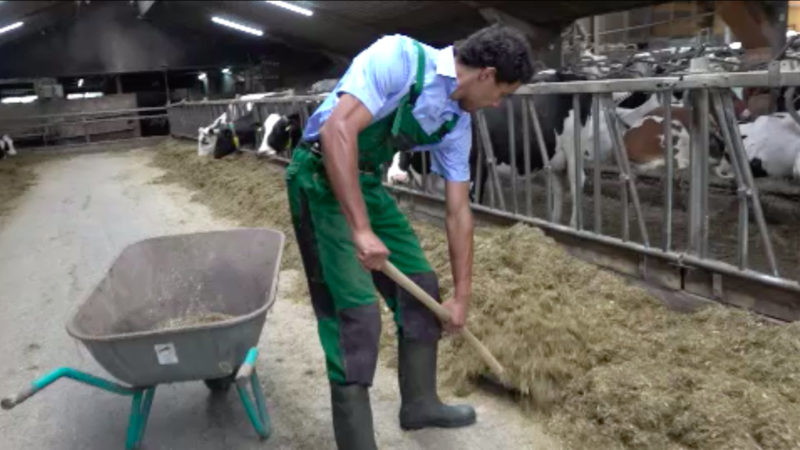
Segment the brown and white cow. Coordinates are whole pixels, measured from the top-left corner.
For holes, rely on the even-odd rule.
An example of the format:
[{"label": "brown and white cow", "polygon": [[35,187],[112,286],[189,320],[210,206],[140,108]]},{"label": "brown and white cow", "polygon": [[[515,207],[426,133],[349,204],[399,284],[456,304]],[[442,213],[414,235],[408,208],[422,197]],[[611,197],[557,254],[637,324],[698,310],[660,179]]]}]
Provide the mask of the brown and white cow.
[{"label": "brown and white cow", "polygon": [[[624,132],[623,138],[628,158],[635,168],[641,171],[645,171],[655,169],[664,165],[666,159],[667,143],[665,139],[663,122],[665,113],[662,106],[648,113]],[[687,108],[679,107],[672,107],[671,112],[672,117],[671,124],[671,136],[674,156],[678,169],[684,169],[689,166],[690,138],[689,130],[690,122],[690,112]]]}]

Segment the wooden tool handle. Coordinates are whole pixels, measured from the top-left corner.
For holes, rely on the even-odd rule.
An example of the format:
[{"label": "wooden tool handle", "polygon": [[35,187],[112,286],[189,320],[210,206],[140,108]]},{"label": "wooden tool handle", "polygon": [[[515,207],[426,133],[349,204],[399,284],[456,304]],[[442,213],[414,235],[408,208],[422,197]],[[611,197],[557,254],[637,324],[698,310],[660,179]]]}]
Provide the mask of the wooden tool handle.
[{"label": "wooden tool handle", "polygon": [[[440,304],[426,292],[404,274],[397,269],[394,265],[387,260],[381,271],[385,274],[399,285],[410,293],[438,316],[441,321],[450,321],[450,312]],[[486,346],[464,326],[461,329],[460,334],[477,352],[493,373],[497,377],[501,380],[505,380],[505,373],[504,369],[497,359],[493,356]]]}]

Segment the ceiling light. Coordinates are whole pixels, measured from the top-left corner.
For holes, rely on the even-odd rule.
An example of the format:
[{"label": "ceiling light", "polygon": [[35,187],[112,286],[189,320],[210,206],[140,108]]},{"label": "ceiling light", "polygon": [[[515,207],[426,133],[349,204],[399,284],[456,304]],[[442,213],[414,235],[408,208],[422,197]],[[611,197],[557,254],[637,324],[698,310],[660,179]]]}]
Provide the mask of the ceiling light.
[{"label": "ceiling light", "polygon": [[24,22],[20,21],[0,28],[0,34],[13,30],[22,26]]},{"label": "ceiling light", "polygon": [[258,36],[262,36],[264,31],[244,25],[228,20],[215,16],[211,20],[215,23],[244,32]]},{"label": "ceiling light", "polygon": [[38,95],[30,95],[26,96],[12,97],[7,97],[0,99],[0,103],[6,104],[19,103],[30,103],[38,99]]},{"label": "ceiling light", "polygon": [[305,16],[313,16],[313,11],[296,5],[290,2],[282,1],[273,1],[267,0],[266,2],[275,6],[277,6],[291,11]]},{"label": "ceiling light", "polygon": [[220,71],[224,74],[231,74],[231,69],[229,68],[224,68]]},{"label": "ceiling light", "polygon": [[198,76],[198,80],[203,80],[203,81],[207,79],[207,76],[205,72],[201,72]]},{"label": "ceiling light", "polygon": [[83,86],[84,82],[84,79],[82,78],[78,80],[77,85],[79,88]]},{"label": "ceiling light", "polygon": [[67,94],[67,100],[83,99],[103,97],[103,92],[86,92],[84,93],[71,93]]}]

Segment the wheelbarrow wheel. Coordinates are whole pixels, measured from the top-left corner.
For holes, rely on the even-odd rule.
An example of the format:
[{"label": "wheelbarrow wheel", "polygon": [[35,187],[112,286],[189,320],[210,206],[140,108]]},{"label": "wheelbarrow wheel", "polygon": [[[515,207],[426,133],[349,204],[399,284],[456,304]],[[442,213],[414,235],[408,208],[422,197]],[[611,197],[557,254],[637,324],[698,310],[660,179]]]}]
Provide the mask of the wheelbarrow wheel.
[{"label": "wheelbarrow wheel", "polygon": [[229,390],[231,385],[235,382],[236,372],[232,373],[232,374],[224,377],[204,380],[205,385],[214,393],[224,393]]}]

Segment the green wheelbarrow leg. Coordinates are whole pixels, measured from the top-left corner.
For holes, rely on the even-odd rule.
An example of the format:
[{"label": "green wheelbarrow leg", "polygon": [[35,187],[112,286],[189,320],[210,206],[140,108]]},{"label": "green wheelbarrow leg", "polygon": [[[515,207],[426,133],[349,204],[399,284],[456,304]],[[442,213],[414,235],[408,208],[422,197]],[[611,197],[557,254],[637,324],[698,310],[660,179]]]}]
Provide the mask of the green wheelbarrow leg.
[{"label": "green wheelbarrow leg", "polygon": [[142,388],[133,394],[132,404],[126,441],[126,450],[133,450],[139,448],[145,431],[150,411],[155,390],[155,386],[147,388]]},{"label": "green wheelbarrow leg", "polygon": [[[255,368],[255,363],[258,353],[257,349],[254,347],[249,350],[244,363],[240,367],[236,376],[236,387],[247,414],[255,430],[261,439],[267,439],[271,433],[271,422],[266,407],[266,403]],[[255,408],[247,389],[249,383],[255,400]]]},{"label": "green wheelbarrow leg", "polygon": [[13,396],[3,398],[0,403],[3,409],[11,409],[23,402],[33,395],[61,378],[67,378],[114,393],[128,396],[132,396],[132,408],[130,416],[126,442],[126,449],[131,450],[138,448],[143,436],[153,399],[155,387],[135,388],[126,386],[68,367],[61,367],[39,378]]}]

